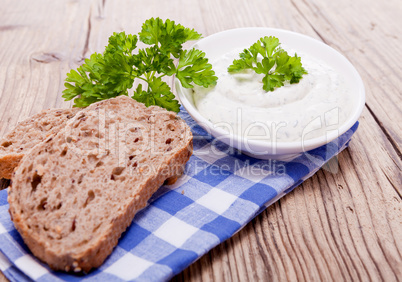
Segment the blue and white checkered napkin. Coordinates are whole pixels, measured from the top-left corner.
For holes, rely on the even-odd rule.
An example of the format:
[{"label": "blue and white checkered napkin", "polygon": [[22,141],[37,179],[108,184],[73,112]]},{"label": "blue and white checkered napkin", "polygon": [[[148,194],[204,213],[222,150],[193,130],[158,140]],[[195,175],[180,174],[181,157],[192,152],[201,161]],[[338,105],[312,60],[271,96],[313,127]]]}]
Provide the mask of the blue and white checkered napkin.
[{"label": "blue and white checkered napkin", "polygon": [[351,137],[358,127],[358,122],[347,132],[336,140],[324,146],[309,152],[290,162],[285,162],[253,159],[244,155],[213,138],[194,122],[183,109],[181,115],[192,128],[194,136],[194,153],[187,164],[185,173],[174,185],[161,187],[151,200],[149,206],[138,213],[130,227],[122,236],[117,246],[101,267],[84,276],[79,276],[53,271],[33,257],[15,229],[8,213],[7,194],[6,190],[0,191],[0,268],[9,280],[15,281],[36,280],[40,281],[75,280],[120,281],[132,280],[145,281],[166,280],[181,271],[212,248],[230,237],[268,206],[290,191],[316,172],[320,167],[346,147]]}]

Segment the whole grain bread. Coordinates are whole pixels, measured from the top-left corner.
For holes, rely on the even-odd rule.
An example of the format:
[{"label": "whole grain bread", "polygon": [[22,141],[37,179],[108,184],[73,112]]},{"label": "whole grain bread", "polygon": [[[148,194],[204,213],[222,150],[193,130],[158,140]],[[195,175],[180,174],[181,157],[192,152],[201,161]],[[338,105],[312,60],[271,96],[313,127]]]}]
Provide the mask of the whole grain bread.
[{"label": "whole grain bread", "polygon": [[74,108],[72,109],[57,109],[45,110],[17,124],[17,126],[0,140],[0,179],[3,178],[10,179],[14,170],[18,165],[23,156],[28,152],[36,145],[42,141],[47,137],[56,133],[65,125],[66,121],[74,116],[80,109]]},{"label": "whole grain bread", "polygon": [[129,226],[138,210],[144,208],[151,195],[166,181],[170,181],[180,175],[192,152],[192,134],[187,124],[175,114],[155,106],[147,107],[126,96],[121,96],[93,104],[79,112],[58,134],[50,137],[35,147],[23,158],[12,179],[12,184],[8,196],[11,217],[16,228],[33,254],[56,270],[80,272],[87,272],[92,268],[100,266],[116,245],[121,234]]}]

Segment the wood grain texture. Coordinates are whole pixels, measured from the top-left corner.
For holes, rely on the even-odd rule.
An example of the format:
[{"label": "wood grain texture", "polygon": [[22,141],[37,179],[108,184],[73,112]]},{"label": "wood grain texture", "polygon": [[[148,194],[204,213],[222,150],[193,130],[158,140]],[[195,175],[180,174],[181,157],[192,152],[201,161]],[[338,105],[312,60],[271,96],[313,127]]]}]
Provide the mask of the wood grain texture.
[{"label": "wood grain texture", "polygon": [[[227,29],[250,26],[263,26],[287,29],[303,33],[326,43],[342,53],[355,65],[365,83],[367,99],[358,130],[348,148],[311,178],[258,216],[230,239],[213,249],[172,280],[179,281],[242,281],[246,280],[303,281],[402,281],[402,158],[401,149],[402,69],[398,60],[401,56],[402,8],[398,0],[384,2],[358,0],[354,1],[282,0],[227,0],[115,1],[105,0],[83,1],[68,0],[60,1],[20,1],[4,0],[0,12],[0,137],[19,121],[45,108],[71,106],[61,98],[64,78],[69,69],[77,67],[85,57],[96,51],[102,51],[110,34],[115,31],[138,32],[143,22],[150,17],[170,18],[186,26],[194,28],[205,36]],[[0,189],[9,185],[0,180]],[[6,280],[0,275],[0,281]]]}]

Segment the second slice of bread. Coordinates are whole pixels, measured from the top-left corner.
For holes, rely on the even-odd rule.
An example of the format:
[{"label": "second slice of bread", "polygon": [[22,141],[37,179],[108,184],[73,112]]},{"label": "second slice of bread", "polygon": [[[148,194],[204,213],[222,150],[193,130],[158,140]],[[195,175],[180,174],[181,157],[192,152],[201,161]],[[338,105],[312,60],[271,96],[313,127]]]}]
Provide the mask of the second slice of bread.
[{"label": "second slice of bread", "polygon": [[100,266],[116,245],[123,231],[129,226],[138,210],[145,207],[148,199],[166,181],[180,175],[192,152],[192,135],[188,126],[176,114],[154,106],[148,108],[125,95],[96,103],[81,111],[56,135],[49,138],[32,149],[22,160],[12,179],[12,185],[9,190],[8,200],[10,205],[10,214],[16,228],[33,254],[57,270],[81,272],[88,272],[91,268]]},{"label": "second slice of bread", "polygon": [[55,109],[45,110],[17,124],[15,128],[4,136],[0,141],[0,179],[3,178],[10,179],[14,170],[18,165],[23,156],[28,152],[36,145],[42,141],[47,137],[56,133],[62,129],[67,121],[75,115],[80,109],[76,108],[70,109]]}]

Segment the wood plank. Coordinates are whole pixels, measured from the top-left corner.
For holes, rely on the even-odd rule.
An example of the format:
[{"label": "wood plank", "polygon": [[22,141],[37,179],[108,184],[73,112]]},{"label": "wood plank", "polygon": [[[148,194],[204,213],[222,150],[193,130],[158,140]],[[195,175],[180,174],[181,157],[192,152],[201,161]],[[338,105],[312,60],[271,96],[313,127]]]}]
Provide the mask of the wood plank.
[{"label": "wood plank", "polygon": [[338,50],[348,58],[357,69],[364,80],[367,96],[367,106],[401,159],[402,125],[395,121],[402,118],[402,112],[401,69],[396,58],[402,57],[402,50],[400,46],[401,40],[398,36],[402,35],[402,6],[398,0],[389,1],[385,4],[373,1],[368,4],[363,1],[343,1],[325,2],[311,0],[313,1],[299,1],[293,3],[296,9],[300,11],[324,42]]},{"label": "wood plank", "polygon": [[0,59],[2,63],[0,67],[0,137],[18,122],[43,109],[54,107],[68,107],[71,103],[62,101],[61,92],[64,87],[64,80],[66,73],[70,68],[70,62],[82,60],[82,50],[86,37],[88,6],[84,2],[70,1],[60,1],[48,3],[48,1],[38,1],[35,5],[22,2],[6,1],[1,10],[2,25],[13,27],[0,32]]}]

